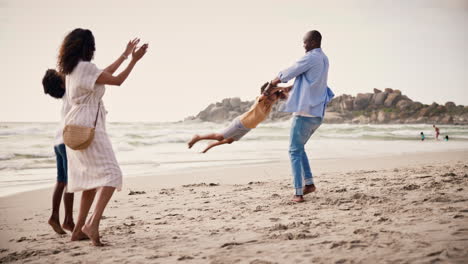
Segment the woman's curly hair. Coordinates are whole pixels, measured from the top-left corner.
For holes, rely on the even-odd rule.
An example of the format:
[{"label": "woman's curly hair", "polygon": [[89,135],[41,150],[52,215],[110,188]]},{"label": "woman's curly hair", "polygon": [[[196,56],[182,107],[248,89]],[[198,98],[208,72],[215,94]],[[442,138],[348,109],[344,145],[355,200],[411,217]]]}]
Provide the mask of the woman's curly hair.
[{"label": "woman's curly hair", "polygon": [[51,96],[55,98],[62,98],[64,95],[65,91],[65,87],[64,80],[63,76],[54,69],[48,69],[45,74],[42,80],[43,87],[44,91],[45,94],[49,94]]},{"label": "woman's curly hair", "polygon": [[58,61],[57,65],[59,72],[65,75],[70,74],[79,62],[80,60],[85,61],[91,61],[94,55],[95,47],[95,40],[91,30],[78,28],[72,31],[66,36],[61,45],[58,57]]}]

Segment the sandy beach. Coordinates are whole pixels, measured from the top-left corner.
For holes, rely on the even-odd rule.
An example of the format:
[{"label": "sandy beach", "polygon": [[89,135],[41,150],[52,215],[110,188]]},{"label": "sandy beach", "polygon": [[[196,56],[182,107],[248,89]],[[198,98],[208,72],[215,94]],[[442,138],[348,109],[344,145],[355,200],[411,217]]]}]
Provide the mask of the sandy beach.
[{"label": "sandy beach", "polygon": [[[468,263],[468,151],[448,152],[416,153],[393,156],[376,156],[351,159],[329,159],[312,161],[318,192],[307,195],[305,203],[297,204],[290,202],[292,195],[290,168],[287,161],[275,163],[202,169],[127,179],[121,192],[116,193],[105,212],[105,216],[101,224],[101,234],[107,246],[100,248],[92,247],[89,241],[69,242],[70,234],[59,236],[46,224],[50,213],[51,188],[43,189],[0,198],[0,263],[257,263]],[[75,199],[75,213],[79,203],[78,195]]]}]

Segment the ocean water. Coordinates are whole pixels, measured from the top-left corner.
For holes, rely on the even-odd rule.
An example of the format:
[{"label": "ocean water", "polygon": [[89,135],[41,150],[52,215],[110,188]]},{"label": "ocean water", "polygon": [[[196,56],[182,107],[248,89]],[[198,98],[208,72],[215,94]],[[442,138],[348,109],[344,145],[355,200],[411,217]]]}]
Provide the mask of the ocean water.
[{"label": "ocean water", "polygon": [[[125,177],[156,176],[162,172],[217,166],[235,166],[245,164],[254,164],[288,160],[288,145],[290,121],[271,123],[264,123],[246,135],[241,141],[213,148],[206,154],[200,153],[208,142],[200,142],[189,150],[186,143],[195,133],[200,134],[218,132],[228,124],[192,122],[162,123],[109,123],[107,127],[115,151]],[[401,153],[458,150],[468,150],[468,126],[440,126],[442,139],[447,133],[451,139],[447,142],[441,140],[435,141],[432,127],[428,125],[373,125],[323,124],[312,137],[306,147],[310,160],[382,155],[397,155]],[[58,123],[0,123],[0,196],[51,186],[55,183],[56,177],[55,157],[53,149],[54,138]],[[423,130],[427,140],[421,143],[419,134]]]}]

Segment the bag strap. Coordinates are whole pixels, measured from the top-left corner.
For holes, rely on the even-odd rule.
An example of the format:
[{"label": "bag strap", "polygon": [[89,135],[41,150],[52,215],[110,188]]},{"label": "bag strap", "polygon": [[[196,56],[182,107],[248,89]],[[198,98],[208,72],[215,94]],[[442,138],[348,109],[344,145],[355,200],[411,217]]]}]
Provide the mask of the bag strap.
[{"label": "bag strap", "polygon": [[96,116],[95,123],[94,124],[94,128],[96,128],[97,120],[98,122],[98,117],[100,109],[100,106],[101,102],[99,102],[98,106],[98,110]]}]

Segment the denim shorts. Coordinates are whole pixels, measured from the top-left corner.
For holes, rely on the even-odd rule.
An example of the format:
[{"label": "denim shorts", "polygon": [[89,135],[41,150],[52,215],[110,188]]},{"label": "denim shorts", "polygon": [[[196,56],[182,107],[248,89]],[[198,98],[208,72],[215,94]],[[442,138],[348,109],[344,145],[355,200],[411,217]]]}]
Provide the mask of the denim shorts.
[{"label": "denim shorts", "polygon": [[251,129],[247,128],[240,122],[239,118],[235,118],[228,127],[224,129],[221,133],[225,139],[233,138],[236,141],[240,140],[244,135],[248,133]]},{"label": "denim shorts", "polygon": [[68,178],[67,175],[67,161],[66,148],[64,144],[60,144],[53,147],[56,155],[57,173],[57,182],[62,182],[67,183]]}]

